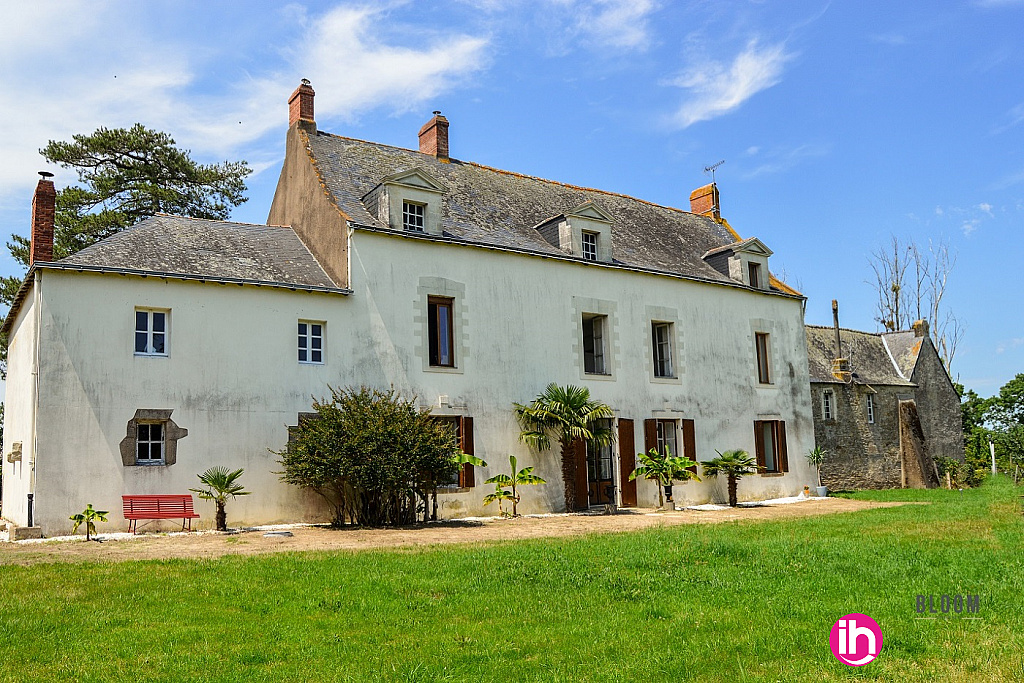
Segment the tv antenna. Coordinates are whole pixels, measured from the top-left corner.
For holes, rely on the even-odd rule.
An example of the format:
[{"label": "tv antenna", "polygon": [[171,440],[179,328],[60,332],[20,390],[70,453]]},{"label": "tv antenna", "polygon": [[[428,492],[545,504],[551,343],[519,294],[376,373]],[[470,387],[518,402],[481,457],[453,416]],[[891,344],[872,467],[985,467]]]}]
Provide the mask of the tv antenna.
[{"label": "tv antenna", "polygon": [[725,160],[720,160],[720,161],[711,165],[704,167],[703,171],[705,175],[711,175],[713,184],[715,181],[715,172],[721,165],[725,163]]}]

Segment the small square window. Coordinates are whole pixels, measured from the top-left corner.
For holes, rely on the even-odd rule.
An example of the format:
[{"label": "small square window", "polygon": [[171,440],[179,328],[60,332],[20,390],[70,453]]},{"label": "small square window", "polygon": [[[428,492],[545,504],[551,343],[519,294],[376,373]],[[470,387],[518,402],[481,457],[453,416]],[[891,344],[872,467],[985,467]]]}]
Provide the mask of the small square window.
[{"label": "small square window", "polygon": [[455,367],[454,349],[453,306],[453,299],[442,297],[428,297],[429,365],[437,367]]},{"label": "small square window", "polygon": [[138,355],[155,356],[167,356],[167,340],[169,311],[145,309],[136,309],[135,318],[134,353]]},{"label": "small square window", "polygon": [[582,234],[582,253],[584,260],[594,261],[598,260],[598,233],[584,231]]},{"label": "small square window", "polygon": [[590,374],[607,374],[605,355],[605,329],[607,316],[591,315],[583,317],[584,372]]},{"label": "small square window", "polygon": [[673,323],[652,322],[652,336],[654,369],[655,377],[664,378],[674,377],[671,337],[673,328]]},{"label": "small square window", "polygon": [[323,334],[325,322],[299,320],[298,325],[298,361],[302,363],[323,364]]},{"label": "small square window", "polygon": [[165,438],[164,424],[159,422],[153,423],[138,423],[137,428],[136,451],[136,460],[138,464],[162,464],[164,460]]},{"label": "small square window", "polygon": [[424,225],[425,205],[407,201],[403,201],[403,229],[415,232],[424,232]]}]

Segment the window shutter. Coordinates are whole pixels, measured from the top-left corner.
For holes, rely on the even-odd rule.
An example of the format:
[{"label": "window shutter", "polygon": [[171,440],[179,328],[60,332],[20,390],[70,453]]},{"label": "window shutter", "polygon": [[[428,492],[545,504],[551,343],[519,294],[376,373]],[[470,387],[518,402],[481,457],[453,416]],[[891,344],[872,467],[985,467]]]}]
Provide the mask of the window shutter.
[{"label": "window shutter", "polygon": [[651,449],[657,449],[657,420],[653,419],[646,419],[644,422],[644,431],[645,441],[644,452],[645,454],[649,453]]},{"label": "window shutter", "polygon": [[[683,451],[684,455],[692,460],[696,461],[697,459],[695,440],[695,433],[694,420],[683,419],[682,421],[683,441]],[[692,473],[697,474],[697,466],[686,468]]]},{"label": "window shutter", "polygon": [[[461,417],[461,448],[466,454],[474,455],[473,417]],[[469,463],[464,463],[460,477],[460,487],[465,488],[471,488],[475,486],[475,469],[473,465]]]},{"label": "window shutter", "polygon": [[778,447],[779,469],[782,472],[789,472],[788,463],[787,441],[785,422],[783,421],[777,421],[778,431]]},{"label": "window shutter", "polygon": [[635,480],[629,480],[629,476],[635,468],[634,427],[632,419],[618,419],[618,438],[620,465],[621,504],[625,507],[637,505],[637,488]]},{"label": "window shutter", "polygon": [[759,468],[759,472],[763,472],[765,465],[765,457],[763,437],[764,423],[761,421],[754,421],[755,449],[756,462]]}]

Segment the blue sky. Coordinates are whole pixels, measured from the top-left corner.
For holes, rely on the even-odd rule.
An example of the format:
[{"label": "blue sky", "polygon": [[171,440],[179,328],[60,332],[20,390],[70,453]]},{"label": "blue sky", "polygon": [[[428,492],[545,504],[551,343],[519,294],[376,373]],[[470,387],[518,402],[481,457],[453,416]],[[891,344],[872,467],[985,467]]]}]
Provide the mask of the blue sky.
[{"label": "blue sky", "polygon": [[[177,2],[18,3],[5,8],[0,40],[0,218],[4,233],[26,233],[35,172],[45,168],[37,152],[48,140],[138,122],[170,133],[199,160],[247,159],[257,170],[250,183],[250,200],[232,215],[240,221],[265,222],[283,156],[288,96],[303,76],[314,83],[318,126],[325,131],[412,148],[419,128],[437,108],[451,120],[451,156],[556,180],[630,194],[665,205],[687,208],[689,191],[709,181],[701,169],[724,158],[717,175],[724,215],[743,237],[758,236],[774,251],[773,268],[808,296],[807,323],[831,324],[830,299],[839,298],[842,326],[875,331],[875,301],[868,256],[895,236],[922,244],[945,241],[957,257],[944,300],[967,329],[952,364],[955,376],[985,396],[1024,369],[1024,324],[1018,310],[1024,289],[1017,257],[1024,247],[1024,0],[910,3],[878,2],[673,2],[650,0],[467,0],[460,2],[337,3]],[[4,250],[0,274],[20,271]],[[60,186],[75,179],[58,170]]]}]

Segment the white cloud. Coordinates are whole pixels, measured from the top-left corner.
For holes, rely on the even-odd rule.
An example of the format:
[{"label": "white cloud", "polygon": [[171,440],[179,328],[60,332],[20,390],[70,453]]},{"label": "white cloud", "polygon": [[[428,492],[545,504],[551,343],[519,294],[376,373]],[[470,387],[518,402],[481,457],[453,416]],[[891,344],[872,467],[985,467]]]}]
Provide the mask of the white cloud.
[{"label": "white cloud", "polygon": [[648,20],[650,13],[657,9],[653,0],[597,0],[583,6],[578,25],[581,31],[594,39],[600,44],[623,48],[644,48],[649,41],[648,30]]},{"label": "white cloud", "polygon": [[940,206],[936,206],[934,211],[936,216],[940,216],[944,215],[944,211],[942,207]]},{"label": "white cloud", "polygon": [[1004,118],[1004,122],[992,130],[992,135],[997,135],[1008,130],[1024,121],[1024,103],[1020,103],[1009,110]]},{"label": "white cloud", "polygon": [[1000,343],[999,343],[996,349],[996,354],[1001,354],[1008,350],[1016,348],[1024,345],[1024,338],[1014,338]]},{"label": "white cloud", "polygon": [[901,46],[909,43],[908,39],[905,35],[894,33],[888,33],[886,34],[875,34],[870,36],[870,40],[874,42],[892,46]]},{"label": "white cloud", "polygon": [[962,223],[961,228],[962,231],[965,236],[970,236],[977,230],[981,223],[981,219],[977,218],[973,218],[965,221]]},{"label": "white cloud", "polygon": [[825,144],[804,144],[791,148],[781,148],[764,152],[760,158],[764,160],[756,167],[741,174],[743,178],[753,178],[758,176],[774,174],[786,171],[809,159],[825,156],[830,152],[832,146]]},{"label": "white cloud", "polygon": [[993,207],[992,205],[986,202],[978,204],[976,208],[989,216],[994,218],[994,215],[992,211]]},{"label": "white cloud", "polygon": [[727,66],[720,62],[708,62],[690,67],[670,84],[690,90],[691,96],[677,111],[671,119],[678,127],[685,128],[695,123],[723,115],[739,107],[753,95],[778,83],[781,79],[785,64],[793,58],[794,54],[786,52],[784,42],[762,47],[754,40]]},{"label": "white cloud", "polygon": [[[51,139],[68,139],[73,133],[87,133],[100,126],[126,126],[136,122],[171,133],[180,145],[195,150],[197,158],[245,157],[258,169],[268,166],[281,150],[258,144],[265,135],[287,125],[287,97],[303,76],[311,79],[317,91],[317,120],[350,120],[374,108],[400,113],[431,99],[486,66],[488,38],[418,29],[415,44],[380,37],[407,28],[385,13],[388,7],[340,7],[312,18],[296,5],[266,16],[264,27],[274,35],[289,34],[277,25],[288,21],[296,42],[284,45],[260,72],[248,75],[230,61],[233,56],[216,50],[245,50],[236,43],[228,47],[188,43],[189,37],[162,31],[140,5],[123,6],[106,3],[19,3],[6,10],[0,40],[0,154],[5,162],[0,168],[0,201],[33,185],[43,162],[36,151]],[[247,44],[261,50],[269,38],[255,30]],[[58,173],[58,182],[73,180]]]}]

